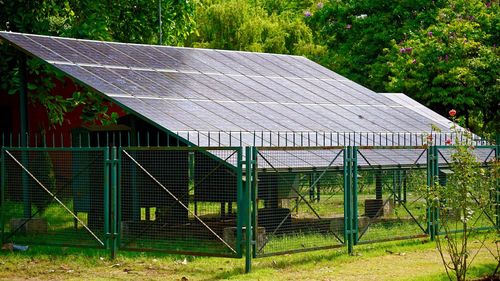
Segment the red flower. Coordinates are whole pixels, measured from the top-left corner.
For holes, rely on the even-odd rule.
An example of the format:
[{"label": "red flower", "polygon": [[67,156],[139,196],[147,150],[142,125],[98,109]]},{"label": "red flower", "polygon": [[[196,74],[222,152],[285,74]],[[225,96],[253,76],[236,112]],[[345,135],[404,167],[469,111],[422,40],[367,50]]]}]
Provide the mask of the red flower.
[{"label": "red flower", "polygon": [[432,142],[433,138],[432,135],[428,135],[427,138],[428,142]]},{"label": "red flower", "polygon": [[452,117],[454,117],[456,114],[458,112],[454,109],[452,109],[449,111],[449,115]]},{"label": "red flower", "polygon": [[452,144],[452,140],[450,139],[446,139],[445,142],[446,145],[448,145]]}]

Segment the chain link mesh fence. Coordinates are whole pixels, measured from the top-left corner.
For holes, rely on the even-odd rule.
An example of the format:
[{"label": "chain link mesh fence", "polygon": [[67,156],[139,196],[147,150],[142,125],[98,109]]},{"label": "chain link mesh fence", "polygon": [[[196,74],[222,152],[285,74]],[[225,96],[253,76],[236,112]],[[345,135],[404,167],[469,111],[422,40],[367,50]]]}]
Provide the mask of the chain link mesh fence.
[{"label": "chain link mesh fence", "polygon": [[498,201],[499,167],[496,158],[496,147],[462,147],[459,149],[464,149],[468,151],[472,157],[473,163],[468,164],[469,169],[464,170],[462,163],[469,160],[463,158],[464,154],[458,152],[456,147],[437,147],[437,156],[438,172],[436,180],[439,188],[445,192],[452,195],[456,194],[458,198],[462,198],[461,194],[457,194],[464,190],[464,184],[472,185],[472,188],[468,189],[466,196],[469,204],[473,204],[474,208],[463,209],[462,202],[440,202],[442,207],[439,211],[438,224],[438,234],[448,234],[454,232],[463,232],[466,223],[468,231],[475,230],[491,230],[498,226]]},{"label": "chain link mesh fence", "polygon": [[256,221],[256,255],[261,256],[342,246],[344,242],[344,203],[343,180],[343,149],[314,149],[294,150],[292,154],[290,150],[273,150],[259,149],[257,155],[258,182],[256,193],[256,200],[254,208],[257,214]]},{"label": "chain link mesh fence", "polygon": [[[358,242],[362,243],[418,237],[427,235],[427,205],[426,200],[427,172],[426,168],[427,150],[422,148],[416,149],[366,149],[357,150],[358,174],[357,200],[358,204]],[[406,163],[406,165],[399,164]]]},{"label": "chain link mesh fence", "polygon": [[240,254],[241,227],[237,225],[239,189],[241,191],[241,169],[238,165],[238,161],[241,157],[241,149],[214,149],[210,151],[187,148],[141,149],[123,148],[121,158],[121,181],[119,193],[120,221],[120,248],[131,250],[152,250],[183,253],[193,253],[226,256],[235,256]]},{"label": "chain link mesh fence", "polygon": [[104,247],[106,243],[105,236],[108,230],[109,223],[106,219],[107,208],[109,203],[104,200],[108,184],[105,180],[105,153],[103,149],[60,149],[56,150],[46,149],[9,149],[3,149],[4,169],[2,176],[3,202],[3,232],[2,241],[20,244],[38,244]]}]

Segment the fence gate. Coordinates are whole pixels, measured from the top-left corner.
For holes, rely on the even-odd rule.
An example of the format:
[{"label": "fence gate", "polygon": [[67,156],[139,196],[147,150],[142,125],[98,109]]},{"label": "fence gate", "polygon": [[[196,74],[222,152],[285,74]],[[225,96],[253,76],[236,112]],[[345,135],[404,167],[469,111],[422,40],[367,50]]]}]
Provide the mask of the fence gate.
[{"label": "fence gate", "polygon": [[[473,176],[476,180],[470,182],[475,185],[472,192],[467,195],[478,207],[478,211],[467,213],[468,226],[469,230],[483,230],[494,229],[499,226],[498,215],[499,215],[498,202],[499,191],[498,165],[493,162],[498,161],[499,154],[496,146],[476,146],[467,148],[475,157],[477,162],[473,169]],[[446,189],[449,185],[449,192],[460,192],[460,189],[455,188],[460,186],[460,179],[453,169],[453,158],[457,148],[452,146],[436,146],[434,152],[437,160],[436,167],[436,174],[439,185]],[[438,234],[458,232],[463,231],[463,223],[464,215],[459,212],[460,206],[447,206],[446,210],[440,210],[438,218]]]},{"label": "fence gate", "polygon": [[253,205],[255,213],[254,226],[255,256],[263,256],[337,247],[344,245],[344,227],[343,156],[344,150],[340,148],[301,148],[296,149],[290,148],[283,149],[263,148],[258,149],[256,156],[257,182]]},{"label": "fence gate", "polygon": [[355,152],[357,159],[357,183],[358,230],[357,237],[358,243],[365,243],[421,237],[427,236],[428,229],[426,197],[427,175],[427,148],[393,148],[389,149],[367,148],[360,148]]},{"label": "fence gate", "polygon": [[102,248],[107,246],[108,242],[106,237],[109,232],[109,192],[107,154],[107,149],[103,148],[2,148],[1,198],[2,216],[1,222],[3,243],[60,245],[75,246],[84,246]]},{"label": "fence gate", "polygon": [[237,208],[242,192],[242,161],[241,148],[213,148],[207,149],[196,147],[164,147],[160,148],[123,148],[120,153],[121,157],[119,196],[119,244],[121,249],[136,250],[150,250],[170,252],[236,257],[241,256],[241,215]]}]

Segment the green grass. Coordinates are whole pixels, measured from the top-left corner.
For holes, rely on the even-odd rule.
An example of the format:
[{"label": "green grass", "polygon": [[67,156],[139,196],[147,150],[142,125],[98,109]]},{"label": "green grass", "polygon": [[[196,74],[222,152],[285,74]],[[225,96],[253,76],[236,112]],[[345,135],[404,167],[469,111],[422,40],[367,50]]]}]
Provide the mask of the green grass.
[{"label": "green grass", "polygon": [[[190,280],[366,280],[410,280],[414,281],[433,280],[447,280],[433,243],[422,240],[384,243],[356,246],[354,256],[346,255],[345,248],[254,259],[251,274],[244,274],[244,259],[236,259],[199,257],[153,253],[120,252],[115,260],[109,260],[107,252],[99,250],[52,247],[32,247],[26,252],[0,252],[0,280],[24,280],[28,279],[41,280],[181,280],[182,276]],[[484,249],[479,255],[468,277],[472,279],[483,276],[491,272],[494,266],[494,258]],[[477,247],[478,243],[472,243],[473,247]],[[491,240],[487,246],[492,247]]]}]

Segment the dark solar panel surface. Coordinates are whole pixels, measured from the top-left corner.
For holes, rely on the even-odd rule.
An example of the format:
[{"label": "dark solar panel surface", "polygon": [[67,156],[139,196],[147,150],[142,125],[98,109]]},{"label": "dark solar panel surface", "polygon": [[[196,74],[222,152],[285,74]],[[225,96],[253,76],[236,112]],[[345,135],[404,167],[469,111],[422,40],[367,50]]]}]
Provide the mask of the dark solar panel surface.
[{"label": "dark solar panel surface", "polygon": [[[0,36],[29,53],[40,58],[76,79],[100,92],[134,112],[165,128],[190,139],[198,138],[198,145],[219,143],[223,145],[237,144],[248,145],[259,141],[264,145],[290,144],[307,145],[320,145],[322,141],[341,146],[340,141],[324,136],[319,140],[309,138],[305,141],[275,135],[265,140],[251,134],[214,136],[218,132],[238,131],[251,132],[255,131],[392,132],[425,132],[430,130],[430,124],[447,124],[441,120],[437,122],[428,115],[422,115],[387,97],[365,88],[303,57],[257,53],[130,44],[72,39],[4,32],[0,32]],[[362,143],[370,139],[361,135],[356,142]],[[320,163],[318,159],[311,158],[306,164]],[[440,125],[443,131],[449,130],[444,126]]]}]

